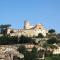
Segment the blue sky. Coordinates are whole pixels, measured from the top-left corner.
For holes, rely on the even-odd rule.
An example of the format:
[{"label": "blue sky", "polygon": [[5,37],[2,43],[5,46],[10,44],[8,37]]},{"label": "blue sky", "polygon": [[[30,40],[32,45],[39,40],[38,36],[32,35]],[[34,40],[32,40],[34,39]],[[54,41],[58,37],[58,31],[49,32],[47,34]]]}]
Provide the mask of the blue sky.
[{"label": "blue sky", "polygon": [[53,28],[54,29],[58,32],[60,32],[60,0],[0,0],[0,24],[11,24],[12,26],[12,28],[17,28],[15,29],[20,28],[22,28],[24,23],[24,20],[28,20],[32,25],[39,23],[43,24],[45,28],[49,29]]}]

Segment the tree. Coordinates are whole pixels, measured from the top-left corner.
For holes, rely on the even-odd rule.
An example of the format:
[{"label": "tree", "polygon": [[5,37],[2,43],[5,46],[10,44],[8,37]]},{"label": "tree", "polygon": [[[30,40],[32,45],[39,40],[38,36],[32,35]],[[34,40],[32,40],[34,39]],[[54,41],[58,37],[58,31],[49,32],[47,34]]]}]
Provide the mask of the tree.
[{"label": "tree", "polygon": [[37,54],[37,48],[33,47],[31,53],[30,51],[26,51],[28,50],[24,47],[26,46],[23,46],[23,45],[19,47],[18,50],[20,53],[24,54],[24,60],[36,60]]},{"label": "tree", "polygon": [[2,34],[7,35],[7,29],[12,25],[9,24],[5,24],[7,25],[0,25],[0,29]]},{"label": "tree", "polygon": [[31,37],[27,37],[22,35],[20,38],[19,43],[33,43],[33,39]]},{"label": "tree", "polygon": [[45,60],[60,60],[60,55],[59,54],[57,55],[53,55],[45,58]]},{"label": "tree", "polygon": [[34,46],[31,52],[32,59],[30,60],[36,60],[37,56],[37,48],[35,47]]},{"label": "tree", "polygon": [[28,51],[27,50],[24,45],[20,46],[19,45],[18,51],[23,54],[24,54]]},{"label": "tree", "polygon": [[0,45],[6,45],[13,44],[17,44],[18,42],[17,37],[5,36],[1,36],[0,39]]},{"label": "tree", "polygon": [[49,44],[52,44],[57,43],[57,39],[54,37],[53,37],[47,40],[48,45]]},{"label": "tree", "polygon": [[16,49],[20,52],[18,53],[22,53],[24,56],[24,60],[29,60],[27,59],[31,56],[29,56],[29,52],[27,50],[24,45],[22,45],[18,47],[20,48]]},{"label": "tree", "polygon": [[51,34],[55,33],[55,30],[54,29],[51,29],[47,32]]},{"label": "tree", "polygon": [[25,60],[36,60],[37,56],[37,48],[33,47],[31,52],[28,51],[25,56]]},{"label": "tree", "polygon": [[[49,39],[43,44],[43,48],[45,49],[45,56],[52,56],[53,49],[57,49],[57,46],[54,44],[57,43],[57,39],[54,37],[53,37]],[[50,50],[51,48],[51,52]],[[48,49],[49,49],[49,50],[48,51]]]}]

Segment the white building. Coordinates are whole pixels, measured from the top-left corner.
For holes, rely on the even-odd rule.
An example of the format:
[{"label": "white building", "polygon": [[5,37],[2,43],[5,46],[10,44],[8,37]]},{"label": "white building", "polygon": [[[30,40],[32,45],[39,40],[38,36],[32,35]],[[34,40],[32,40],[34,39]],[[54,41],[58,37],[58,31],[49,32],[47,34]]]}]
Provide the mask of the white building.
[{"label": "white building", "polygon": [[[24,24],[24,28],[22,29],[16,30],[12,29],[8,29],[7,33],[11,35],[9,36],[21,36],[22,35],[30,37],[37,36],[38,36],[39,33],[42,33],[43,36],[46,36],[46,32],[47,33],[49,32],[44,28],[42,24],[36,24],[35,26],[31,26],[29,22],[27,21],[25,21]],[[11,30],[13,30],[13,33],[11,33]]]}]

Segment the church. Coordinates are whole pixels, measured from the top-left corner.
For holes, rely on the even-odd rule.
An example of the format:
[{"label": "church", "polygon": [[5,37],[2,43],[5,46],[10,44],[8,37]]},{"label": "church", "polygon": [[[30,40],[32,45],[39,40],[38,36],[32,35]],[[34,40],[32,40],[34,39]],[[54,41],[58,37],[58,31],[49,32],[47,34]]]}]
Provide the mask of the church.
[{"label": "church", "polygon": [[38,24],[34,25],[35,26],[30,25],[29,21],[24,21],[24,25],[23,29],[17,29],[17,30],[9,28],[7,31],[7,35],[8,34],[11,36],[16,36],[20,37],[22,35],[29,37],[39,36],[37,35],[40,33],[44,36],[46,36],[46,33],[48,33],[48,29],[47,31],[42,24]]}]

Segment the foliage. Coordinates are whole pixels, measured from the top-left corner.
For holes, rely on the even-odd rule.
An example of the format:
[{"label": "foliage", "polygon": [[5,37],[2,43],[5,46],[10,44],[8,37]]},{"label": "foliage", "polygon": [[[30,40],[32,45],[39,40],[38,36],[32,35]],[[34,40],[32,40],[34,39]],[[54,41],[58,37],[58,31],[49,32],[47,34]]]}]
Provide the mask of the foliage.
[{"label": "foliage", "polygon": [[55,33],[55,30],[54,29],[50,29],[48,32],[48,33],[52,33],[50,34]]},{"label": "foliage", "polygon": [[20,38],[19,43],[33,43],[33,39],[31,37],[27,37],[22,35]]},{"label": "foliage", "polygon": [[57,39],[54,37],[53,37],[47,40],[48,45],[49,44],[52,44],[57,43]]},{"label": "foliage", "polygon": [[4,36],[0,37],[0,44],[3,45],[13,44],[17,44],[18,42],[17,37],[13,37],[7,36]]},{"label": "foliage", "polygon": [[31,52],[27,51],[28,50],[24,47],[26,46],[20,46],[18,49],[19,52],[23,54],[24,54],[24,60],[35,60],[36,58],[37,53],[37,49],[34,47]]},{"label": "foliage", "polygon": [[18,37],[14,36],[1,36],[0,39],[0,46],[2,43],[2,45],[6,44],[6,45],[11,44],[15,44],[19,43],[17,44],[28,43],[33,43],[34,40],[33,39],[29,37],[22,36],[19,38],[19,42],[18,39]]},{"label": "foliage", "polygon": [[7,28],[8,28],[12,25],[8,24],[4,24],[6,25],[0,25],[0,29],[2,34],[5,35],[7,35]]},{"label": "foliage", "polygon": [[19,45],[18,51],[23,54],[24,54],[28,51],[27,50],[24,45],[20,46]]},{"label": "foliage", "polygon": [[60,60],[60,55],[51,55],[53,56],[46,57],[45,60]]},{"label": "foliage", "polygon": [[32,58],[32,60],[35,60],[37,57],[37,48],[35,47],[34,46],[31,52]]},{"label": "foliage", "polygon": [[[45,48],[45,56],[47,57],[48,56],[52,56],[53,49],[57,49],[57,46],[51,43],[50,44],[50,40],[48,44],[48,42],[45,42],[43,45],[44,50]],[[51,52],[50,50],[51,48]],[[49,49],[49,50],[48,51],[48,49]]]}]

